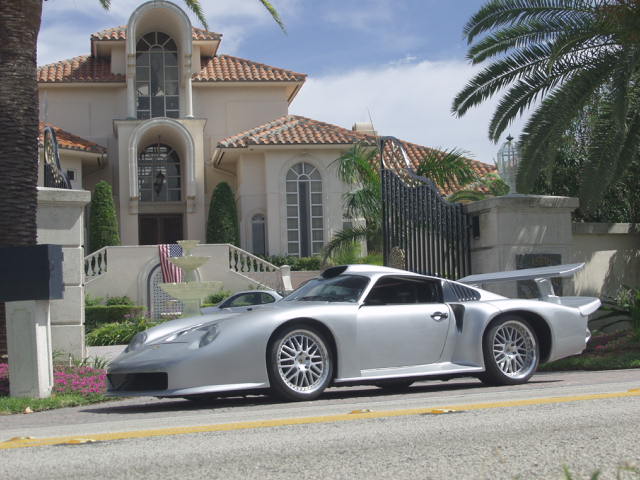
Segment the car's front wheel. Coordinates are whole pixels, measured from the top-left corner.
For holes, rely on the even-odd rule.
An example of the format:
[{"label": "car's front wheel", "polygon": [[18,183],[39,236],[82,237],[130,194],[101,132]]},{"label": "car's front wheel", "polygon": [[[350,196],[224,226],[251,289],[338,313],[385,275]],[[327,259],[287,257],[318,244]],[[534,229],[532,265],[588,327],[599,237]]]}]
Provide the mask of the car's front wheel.
[{"label": "car's front wheel", "polygon": [[491,385],[512,385],[526,383],[536,370],[539,362],[539,347],[535,331],[527,321],[517,316],[511,316],[499,319],[491,325],[485,333],[483,340],[483,351],[486,371],[479,377],[484,383]]},{"label": "car's front wheel", "polygon": [[333,369],[332,353],[330,345],[322,333],[310,326],[300,325],[286,328],[273,338],[269,345],[268,356],[268,369],[272,392],[283,399],[298,401],[315,399],[324,391],[332,379]]}]

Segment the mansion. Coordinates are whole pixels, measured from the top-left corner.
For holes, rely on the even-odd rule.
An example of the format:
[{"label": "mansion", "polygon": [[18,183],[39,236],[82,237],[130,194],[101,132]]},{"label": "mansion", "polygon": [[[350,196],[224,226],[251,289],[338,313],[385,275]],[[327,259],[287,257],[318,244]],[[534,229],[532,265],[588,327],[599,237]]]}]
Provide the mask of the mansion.
[{"label": "mansion", "polygon": [[[127,25],[108,29],[92,34],[90,54],[39,67],[38,78],[41,122],[56,129],[63,168],[68,174],[73,188],[92,190],[101,179],[112,184],[122,245],[149,245],[174,242],[183,238],[204,241],[211,194],[218,183],[227,181],[236,195],[242,248],[253,253],[304,256],[318,254],[325,243],[350,220],[344,216],[343,195],[350,187],[337,179],[335,160],[355,143],[364,142],[375,146],[375,133],[371,125],[358,124],[348,129],[288,113],[289,107],[303,87],[307,75],[220,53],[221,34],[194,28],[183,10],[169,1],[156,0],[142,4],[131,15]],[[410,160],[415,167],[429,148],[404,142]],[[495,170],[493,166],[474,161],[474,166],[483,174]]]}]

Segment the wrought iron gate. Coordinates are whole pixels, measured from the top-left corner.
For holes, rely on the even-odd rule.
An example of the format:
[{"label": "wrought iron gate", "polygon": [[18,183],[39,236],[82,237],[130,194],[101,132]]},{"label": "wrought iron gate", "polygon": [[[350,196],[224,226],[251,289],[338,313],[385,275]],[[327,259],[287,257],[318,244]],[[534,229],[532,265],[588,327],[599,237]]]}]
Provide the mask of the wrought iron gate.
[{"label": "wrought iron gate", "polygon": [[[382,175],[384,261],[385,265],[404,269],[418,273],[453,279],[464,277],[470,273],[470,243],[471,221],[462,204],[447,202],[431,180],[416,175],[410,168],[402,169],[402,178],[392,170],[383,165]],[[385,152],[383,143],[381,151]]]}]

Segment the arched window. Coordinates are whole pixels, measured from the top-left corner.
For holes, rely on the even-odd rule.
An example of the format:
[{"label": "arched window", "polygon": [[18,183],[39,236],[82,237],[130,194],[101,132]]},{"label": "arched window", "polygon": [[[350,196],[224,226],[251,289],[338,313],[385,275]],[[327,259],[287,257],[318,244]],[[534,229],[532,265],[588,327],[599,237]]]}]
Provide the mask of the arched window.
[{"label": "arched window", "polygon": [[312,164],[302,162],[295,165],[288,170],[286,177],[287,240],[288,250],[289,255],[304,257],[320,253],[323,246],[323,217],[322,194],[322,183],[320,173]]},{"label": "arched window", "polygon": [[138,41],[136,49],[136,81],[137,119],[147,119],[155,117],[179,117],[179,101],[177,51],[176,43],[166,34],[159,32],[152,32],[145,35]]},{"label": "arched window", "polygon": [[140,154],[138,160],[138,177],[140,197],[141,201],[151,202],[160,201],[181,201],[181,175],[180,160],[178,155],[175,150],[168,146],[163,144],[157,144],[146,147]]},{"label": "arched window", "polygon": [[252,250],[253,254],[258,255],[266,255],[266,231],[265,216],[262,214],[257,214],[252,217],[251,221],[252,237]]}]

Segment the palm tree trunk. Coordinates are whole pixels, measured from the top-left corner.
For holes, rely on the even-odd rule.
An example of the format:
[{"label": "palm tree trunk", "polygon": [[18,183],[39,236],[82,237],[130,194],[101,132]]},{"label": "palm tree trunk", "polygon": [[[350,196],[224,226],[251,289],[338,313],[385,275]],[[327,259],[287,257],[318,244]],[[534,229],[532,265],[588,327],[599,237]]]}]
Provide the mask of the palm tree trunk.
[{"label": "palm tree trunk", "polygon": [[[37,68],[36,51],[42,11],[42,0],[1,0],[0,5],[0,247],[36,245],[36,236],[38,133],[38,106],[36,72]],[[6,354],[6,325],[3,304],[0,308],[0,355]]]}]

